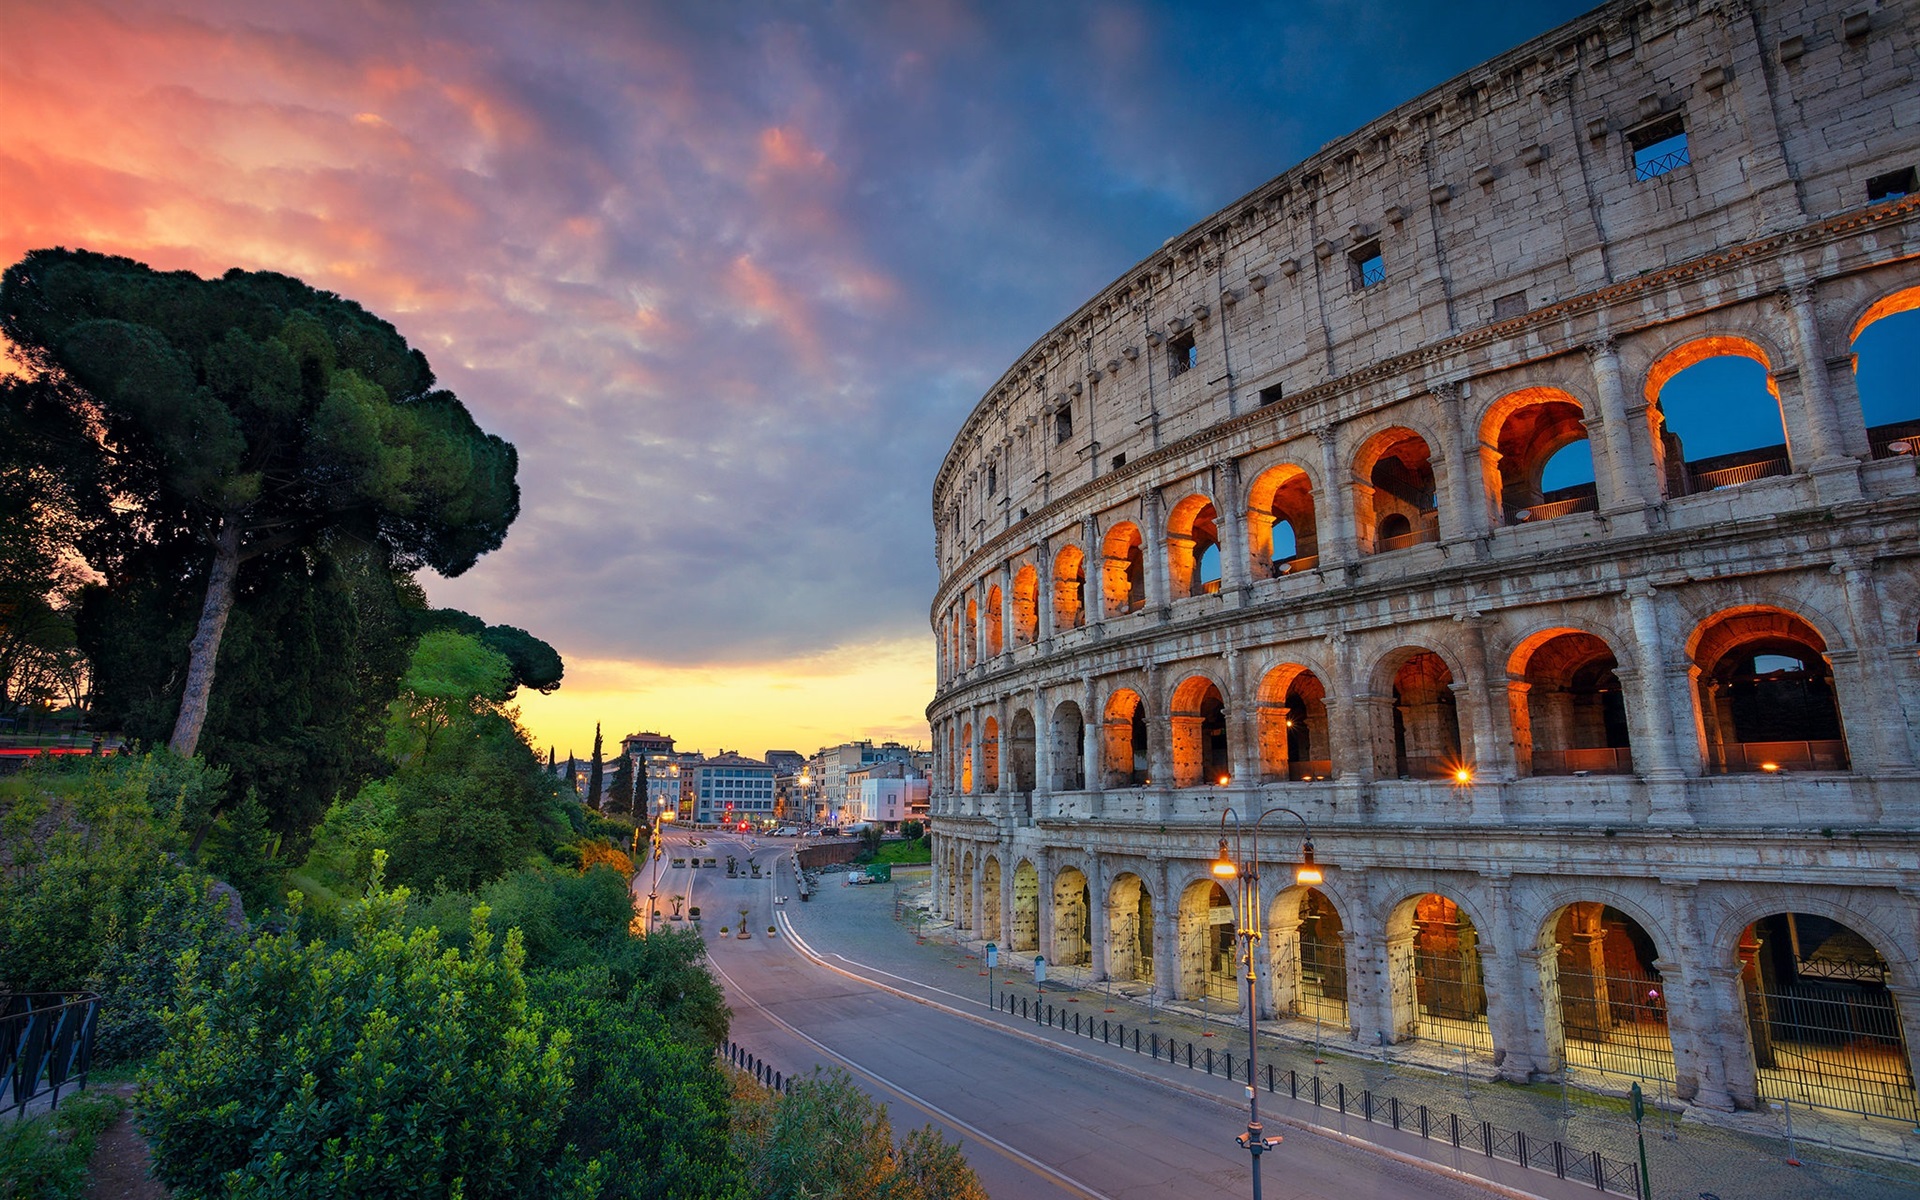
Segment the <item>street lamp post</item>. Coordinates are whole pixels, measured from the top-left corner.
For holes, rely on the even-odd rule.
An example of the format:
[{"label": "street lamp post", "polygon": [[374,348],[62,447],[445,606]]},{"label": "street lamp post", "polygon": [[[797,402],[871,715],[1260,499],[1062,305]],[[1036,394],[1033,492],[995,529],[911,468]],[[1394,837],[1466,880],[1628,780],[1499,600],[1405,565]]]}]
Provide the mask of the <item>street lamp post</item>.
[{"label": "street lamp post", "polygon": [[[1304,887],[1322,882],[1323,876],[1315,861],[1311,829],[1304,817],[1290,808],[1276,807],[1263,811],[1251,826],[1244,829],[1236,811],[1230,807],[1222,812],[1218,856],[1211,865],[1212,876],[1219,881],[1237,880],[1236,920],[1246,968],[1246,997],[1248,1021],[1247,1088],[1250,1109],[1247,1131],[1234,1139],[1251,1153],[1252,1200],[1261,1200],[1260,1155],[1281,1143],[1281,1137],[1266,1138],[1258,1115],[1257,1082],[1257,962],[1253,947],[1262,937],[1261,903],[1258,888],[1259,830],[1266,817],[1282,812],[1301,822],[1305,835],[1295,881]],[[1234,818],[1234,846],[1230,852],[1227,834],[1227,818]],[[1252,853],[1240,858],[1243,842]]]}]

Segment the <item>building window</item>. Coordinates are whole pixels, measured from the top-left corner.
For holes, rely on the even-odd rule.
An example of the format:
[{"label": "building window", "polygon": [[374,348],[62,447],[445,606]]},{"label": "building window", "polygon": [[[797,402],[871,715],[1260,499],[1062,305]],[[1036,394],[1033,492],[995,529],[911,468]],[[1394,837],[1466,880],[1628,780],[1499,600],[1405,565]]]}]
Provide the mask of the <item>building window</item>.
[{"label": "building window", "polygon": [[1676,114],[1626,133],[1627,140],[1632,152],[1636,181],[1646,181],[1666,174],[1691,163],[1683,118]]},{"label": "building window", "polygon": [[1379,241],[1375,240],[1353,249],[1350,254],[1353,288],[1357,290],[1368,288],[1383,282],[1385,277],[1384,260]]},{"label": "building window", "polygon": [[1920,190],[1920,182],[1916,178],[1916,168],[1908,167],[1900,170],[1886,173],[1869,179],[1867,186],[1869,203],[1876,203],[1897,200]]},{"label": "building window", "polygon": [[1056,444],[1064,443],[1071,438],[1073,430],[1072,414],[1070,407],[1063,407],[1055,413],[1054,422],[1054,431]]},{"label": "building window", "polygon": [[1187,332],[1171,338],[1168,342],[1169,372],[1171,376],[1179,376],[1192,369],[1197,363],[1197,347],[1193,332]]},{"label": "building window", "polygon": [[1282,384],[1276,383],[1260,389],[1258,395],[1258,404],[1263,407],[1279,402],[1283,398],[1284,389]]},{"label": "building window", "polygon": [[1128,457],[1124,452],[1113,457],[1111,461],[1111,465],[1113,469],[1118,469],[1125,466]]},{"label": "building window", "polygon": [[997,468],[993,465],[988,465],[986,475],[986,493],[990,498],[997,493]]}]

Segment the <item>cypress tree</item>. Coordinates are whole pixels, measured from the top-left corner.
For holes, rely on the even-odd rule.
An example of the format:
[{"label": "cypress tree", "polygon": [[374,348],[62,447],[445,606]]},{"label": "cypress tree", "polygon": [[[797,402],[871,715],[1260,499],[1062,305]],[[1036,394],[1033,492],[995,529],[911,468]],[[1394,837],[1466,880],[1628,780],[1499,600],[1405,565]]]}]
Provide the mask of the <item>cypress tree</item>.
[{"label": "cypress tree", "polygon": [[603,774],[602,755],[603,751],[602,736],[600,724],[596,722],[596,730],[589,770],[588,785],[588,796],[585,802],[590,806],[599,809],[602,800],[603,786]]}]

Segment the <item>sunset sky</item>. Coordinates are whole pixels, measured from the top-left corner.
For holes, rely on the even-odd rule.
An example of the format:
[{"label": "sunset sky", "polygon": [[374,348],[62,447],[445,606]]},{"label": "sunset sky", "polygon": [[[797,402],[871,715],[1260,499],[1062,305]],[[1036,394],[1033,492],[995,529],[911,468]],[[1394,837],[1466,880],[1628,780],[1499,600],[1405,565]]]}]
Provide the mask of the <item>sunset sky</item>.
[{"label": "sunset sky", "polygon": [[505,545],[460,579],[426,579],[432,600],[536,632],[566,657],[566,685],[521,703],[538,747],[587,753],[596,719],[613,739],[643,727],[673,734],[684,748],[806,751],[856,736],[927,742],[923,711],[933,689],[931,480],[952,436],[985,387],[1038,335],[1169,237],[1381,111],[1588,8],[1576,2],[1172,4],[849,0],[835,3],[88,3],[0,0],[0,265],[52,244],[121,253],[170,270],[275,269],[349,296],[395,323],[487,428],[519,447],[524,508]]}]

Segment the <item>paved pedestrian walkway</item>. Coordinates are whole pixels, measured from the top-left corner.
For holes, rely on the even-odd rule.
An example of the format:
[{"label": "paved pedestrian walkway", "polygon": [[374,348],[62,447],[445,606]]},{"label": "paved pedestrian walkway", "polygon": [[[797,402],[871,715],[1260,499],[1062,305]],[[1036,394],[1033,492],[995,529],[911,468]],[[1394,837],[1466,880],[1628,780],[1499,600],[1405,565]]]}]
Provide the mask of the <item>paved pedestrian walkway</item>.
[{"label": "paved pedestrian walkway", "polygon": [[[1424,1154],[1521,1188],[1528,1184],[1472,1152],[1435,1151],[1387,1128],[1389,1098],[1399,1100],[1404,1127],[1423,1105],[1436,1128],[1457,1114],[1473,1147],[1481,1121],[1543,1147],[1554,1141],[1622,1163],[1638,1162],[1637,1134],[1624,1097],[1555,1082],[1523,1086],[1494,1081],[1485,1060],[1449,1061],[1429,1047],[1386,1047],[1380,1055],[1363,1055],[1325,1040],[1315,1046],[1312,1029],[1289,1024],[1277,1030],[1261,1025],[1260,1080],[1272,1066],[1278,1094],[1262,1089],[1262,1116],[1291,1117],[1372,1142]],[[1144,1040],[1195,1045],[1196,1069],[1179,1080],[1217,1093],[1243,1095],[1246,1028],[1234,1005],[1149,1005],[1149,998],[1086,980],[1083,973],[1052,968],[1042,990],[1034,987],[1030,960],[1013,971],[1006,956],[989,978],[981,944],[958,940],[950,926],[926,922],[927,873],[896,868],[894,885],[847,886],[828,873],[811,901],[787,908],[797,930],[818,953],[903,988],[987,1013],[990,983],[997,1002],[1004,994],[1049,1006],[1070,1026],[1076,1012],[1087,1030],[1121,1025]],[[1714,1114],[1651,1097],[1642,1131],[1655,1200],[1781,1200],[1828,1196],[1850,1200],[1911,1200],[1920,1194],[1920,1135],[1897,1126],[1821,1118],[1796,1108],[1791,1154],[1779,1113]],[[1133,1070],[1145,1060],[1105,1048],[1096,1035],[1080,1042]],[[1289,1078],[1308,1096],[1317,1075],[1324,1105],[1317,1109],[1304,1099],[1288,1105]],[[1532,1190],[1560,1196],[1569,1185],[1535,1171]],[[1213,1049],[1224,1074],[1210,1078],[1198,1071],[1207,1049]],[[1362,1120],[1359,1096],[1377,1101],[1375,1123]],[[1231,1053],[1243,1085],[1227,1084],[1223,1066]],[[1335,1111],[1335,1096],[1343,1085],[1350,1101],[1345,1116]]]}]

